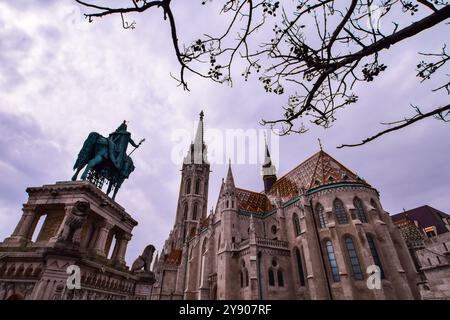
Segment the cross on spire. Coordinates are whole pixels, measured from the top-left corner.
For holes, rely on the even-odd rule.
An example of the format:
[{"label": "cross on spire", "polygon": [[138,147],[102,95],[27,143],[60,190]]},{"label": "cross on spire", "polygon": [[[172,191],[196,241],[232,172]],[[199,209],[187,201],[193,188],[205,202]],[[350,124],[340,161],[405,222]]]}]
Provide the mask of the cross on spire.
[{"label": "cross on spire", "polygon": [[321,140],[319,137],[318,140],[319,146],[321,151],[323,151],[323,146],[322,145]]}]

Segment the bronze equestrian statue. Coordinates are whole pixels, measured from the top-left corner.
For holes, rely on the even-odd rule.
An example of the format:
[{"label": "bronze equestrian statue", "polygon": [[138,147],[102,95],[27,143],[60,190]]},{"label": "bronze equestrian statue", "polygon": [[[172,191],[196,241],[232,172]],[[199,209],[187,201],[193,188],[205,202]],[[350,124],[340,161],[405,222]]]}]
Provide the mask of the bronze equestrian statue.
[{"label": "bronze equestrian statue", "polygon": [[[81,180],[89,180],[95,184],[95,180],[108,180],[108,187],[107,194],[114,190],[112,198],[114,200],[116,195],[124,180],[128,178],[130,174],[134,171],[135,167],[130,155],[134,150],[127,156],[127,148],[130,143],[136,150],[146,139],[142,139],[137,145],[131,137],[131,133],[127,131],[127,123],[125,120],[119,127],[106,138],[95,132],[90,133],[84,143],[73,168],[76,171],[72,178],[72,182],[76,180],[80,171],[86,167],[81,176]],[[101,182],[98,186],[101,188],[102,184]]]}]

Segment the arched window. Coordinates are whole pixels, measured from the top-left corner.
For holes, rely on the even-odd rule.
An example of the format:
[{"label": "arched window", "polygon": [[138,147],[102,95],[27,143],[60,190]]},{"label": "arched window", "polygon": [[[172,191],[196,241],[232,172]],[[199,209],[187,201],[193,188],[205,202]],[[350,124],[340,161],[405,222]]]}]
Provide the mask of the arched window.
[{"label": "arched window", "polygon": [[316,209],[316,215],[317,215],[320,228],[326,228],[327,224],[327,219],[326,214],[322,205],[321,204],[317,204]]},{"label": "arched window", "polygon": [[343,204],[341,200],[336,198],[333,204],[334,210],[338,224],[347,224],[348,222],[348,217]]},{"label": "arched window", "polygon": [[305,286],[305,279],[303,267],[301,255],[300,250],[297,248],[295,248],[295,254],[297,266],[299,276],[300,284],[301,286]]},{"label": "arched window", "polygon": [[185,188],[185,192],[186,194],[190,194],[191,192],[191,179],[187,179],[186,182]]},{"label": "arched window", "polygon": [[187,220],[188,210],[188,205],[187,202],[184,206],[183,217],[184,220]]},{"label": "arched window", "polygon": [[193,220],[197,220],[198,206],[198,205],[199,204],[195,203],[193,208],[192,219]]},{"label": "arched window", "polygon": [[195,189],[195,194],[200,194],[200,179],[198,179],[196,180]]},{"label": "arched window", "polygon": [[278,270],[277,273],[278,286],[283,287],[284,287],[284,281],[283,272],[280,270]]},{"label": "arched window", "polygon": [[360,264],[359,260],[353,240],[351,237],[347,236],[344,241],[346,246],[347,252],[351,266],[352,273],[355,279],[357,280],[361,280],[364,278],[363,275]]},{"label": "arched window", "polygon": [[219,252],[221,245],[221,235],[220,233],[218,237],[217,249]]},{"label": "arched window", "polygon": [[293,223],[296,237],[297,236],[299,236],[301,232],[300,224],[299,221],[298,217],[296,213],[293,213]]},{"label": "arched window", "polygon": [[372,256],[375,264],[376,265],[380,268],[380,275],[383,280],[385,277],[384,271],[381,263],[381,259],[380,258],[376,247],[375,242],[372,235],[368,234],[366,234],[366,235],[371,253]]},{"label": "arched window", "polygon": [[332,276],[334,282],[340,282],[339,268],[338,267],[333,247],[332,242],[331,240],[327,240],[325,244],[327,253],[328,261]]},{"label": "arched window", "polygon": [[240,272],[240,287],[243,288],[244,286],[244,274],[242,270]]},{"label": "arched window", "polygon": [[249,276],[247,268],[244,269],[245,282],[245,286],[248,287],[249,285]]},{"label": "arched window", "polygon": [[275,286],[275,280],[274,273],[272,269],[269,269],[268,278],[269,276],[269,286]]},{"label": "arched window", "polygon": [[367,223],[367,219],[365,211],[363,207],[363,203],[362,203],[361,199],[360,199],[356,197],[353,202],[355,209],[357,217],[361,222],[366,223]]}]

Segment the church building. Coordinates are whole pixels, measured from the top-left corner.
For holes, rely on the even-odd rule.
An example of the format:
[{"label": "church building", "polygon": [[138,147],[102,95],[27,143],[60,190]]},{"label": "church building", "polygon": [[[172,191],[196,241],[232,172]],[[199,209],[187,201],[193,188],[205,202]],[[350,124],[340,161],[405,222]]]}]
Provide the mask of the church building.
[{"label": "church building", "polygon": [[[378,190],[321,149],[283,176],[278,177],[266,143],[261,191],[252,191],[238,187],[230,164],[226,177],[222,180],[220,192],[214,209],[207,213],[210,165],[207,159],[207,147],[204,141],[204,123],[202,112],[195,139],[190,147],[182,165],[180,187],[174,225],[154,266],[155,280],[151,295],[151,299],[247,299],[419,299],[417,272],[404,240],[380,202]],[[370,270],[374,270],[380,281],[379,287],[369,285]]]}]

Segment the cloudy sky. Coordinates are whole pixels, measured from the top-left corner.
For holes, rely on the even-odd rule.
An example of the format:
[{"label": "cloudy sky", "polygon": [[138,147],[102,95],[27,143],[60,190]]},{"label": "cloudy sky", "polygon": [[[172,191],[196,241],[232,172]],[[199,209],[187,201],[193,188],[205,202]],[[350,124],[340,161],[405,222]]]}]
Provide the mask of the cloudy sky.
[{"label": "cloudy sky", "polygon": [[[227,129],[260,130],[259,119],[277,117],[286,98],[267,95],[258,81],[245,82],[237,76],[233,88],[188,76],[191,92],[183,91],[170,76],[179,70],[172,48],[167,24],[158,10],[134,17],[138,27],[133,30],[122,30],[120,17],[111,17],[87,24],[72,0],[1,0],[0,8],[0,238],[9,237],[20,217],[22,205],[26,200],[25,188],[69,180],[72,175],[72,165],[85,138],[91,130],[107,135],[125,119],[130,121],[129,128],[136,142],[144,137],[148,140],[133,155],[137,169],[125,183],[116,199],[138,222],[127,255],[129,264],[149,242],[160,249],[173,224],[179,186],[181,165],[173,159],[178,149],[186,150],[200,111],[204,109],[206,130],[225,134]],[[359,89],[360,102],[339,115],[339,121],[330,129],[313,128],[306,135],[282,137],[279,141],[278,171],[280,176],[319,150],[317,138],[321,138],[325,150],[365,179],[380,191],[385,210],[393,213],[427,204],[450,214],[450,144],[448,124],[429,119],[360,148],[335,149],[338,144],[358,141],[380,129],[379,122],[393,120],[410,113],[409,103],[427,106],[436,106],[448,100],[448,96],[430,93],[436,82],[420,84],[414,72],[418,60],[417,51],[435,52],[440,50],[446,30],[445,26],[439,26],[382,54],[382,59],[389,67],[371,86]],[[223,20],[215,19],[217,8],[214,3],[209,6],[179,5],[174,7],[181,33],[180,38],[195,40],[199,29],[220,30],[224,28]],[[263,188],[259,164],[234,164],[235,181],[241,187],[258,191]],[[228,155],[224,152],[222,159],[212,164],[210,180],[209,207],[215,205],[221,179],[225,174]]]}]

